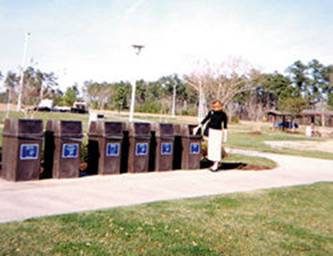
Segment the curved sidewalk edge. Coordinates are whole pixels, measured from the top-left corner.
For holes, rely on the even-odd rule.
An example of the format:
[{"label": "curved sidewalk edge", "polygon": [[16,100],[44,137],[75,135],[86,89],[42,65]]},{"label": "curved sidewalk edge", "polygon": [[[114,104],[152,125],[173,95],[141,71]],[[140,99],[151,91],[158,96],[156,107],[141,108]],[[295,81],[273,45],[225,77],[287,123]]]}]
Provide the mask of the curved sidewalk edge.
[{"label": "curved sidewalk edge", "polygon": [[132,205],[157,201],[179,199],[215,195],[227,193],[251,191],[255,190],[288,186],[310,184],[322,181],[333,181],[333,161],[257,152],[232,149],[230,152],[267,157],[277,162],[279,166],[275,170],[263,171],[222,171],[214,173],[207,170],[181,171],[175,171],[159,173],[133,174],[126,174],[114,176],[95,176],[76,179],[59,180],[55,179],[17,183],[7,182],[0,179],[0,222],[6,222],[44,216]]}]

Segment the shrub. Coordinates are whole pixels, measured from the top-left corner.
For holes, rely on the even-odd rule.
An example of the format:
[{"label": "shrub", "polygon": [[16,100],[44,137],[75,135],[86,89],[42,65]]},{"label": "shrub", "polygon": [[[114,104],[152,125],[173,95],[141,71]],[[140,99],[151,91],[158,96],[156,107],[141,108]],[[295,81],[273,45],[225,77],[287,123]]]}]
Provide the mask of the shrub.
[{"label": "shrub", "polygon": [[239,116],[235,115],[237,116],[232,116],[230,120],[231,123],[237,123],[235,124],[239,123],[240,119]]},{"label": "shrub", "polygon": [[88,158],[88,142],[87,138],[84,138],[81,144],[80,151],[80,161],[82,162],[86,162]]},{"label": "shrub", "polygon": [[160,102],[156,101],[147,101],[137,106],[136,109],[137,112],[152,113],[161,113],[162,111],[162,106]]}]

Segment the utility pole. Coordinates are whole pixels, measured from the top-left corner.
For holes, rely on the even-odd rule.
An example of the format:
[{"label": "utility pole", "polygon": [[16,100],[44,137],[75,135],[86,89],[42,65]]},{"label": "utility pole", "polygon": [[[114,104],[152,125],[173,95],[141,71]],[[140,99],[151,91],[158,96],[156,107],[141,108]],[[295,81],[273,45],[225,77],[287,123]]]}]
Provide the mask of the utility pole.
[{"label": "utility pole", "polygon": [[[134,78],[132,84],[131,102],[130,109],[129,122],[133,122],[134,113],[135,105],[136,86],[136,78]],[[144,45],[138,45],[136,44],[131,46],[135,49],[135,53],[139,58],[139,56],[141,52],[144,47]]]},{"label": "utility pole", "polygon": [[173,86],[173,95],[172,110],[172,117],[175,117],[176,113],[176,83],[174,83]]},{"label": "utility pole", "polygon": [[19,92],[17,106],[17,111],[21,111],[22,105],[22,97],[24,85],[24,77],[25,65],[27,52],[28,46],[28,41],[31,34],[32,33],[26,32],[28,33],[25,33],[24,45],[23,54],[21,70],[21,72]]}]

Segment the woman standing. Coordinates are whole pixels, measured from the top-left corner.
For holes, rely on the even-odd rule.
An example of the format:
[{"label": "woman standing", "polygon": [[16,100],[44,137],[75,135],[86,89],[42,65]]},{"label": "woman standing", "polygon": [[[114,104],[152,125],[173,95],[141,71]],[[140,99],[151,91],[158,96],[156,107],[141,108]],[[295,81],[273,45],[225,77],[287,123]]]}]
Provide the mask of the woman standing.
[{"label": "woman standing", "polygon": [[219,167],[219,162],[221,161],[222,145],[222,139],[224,143],[227,141],[227,131],[228,119],[226,114],[223,110],[223,106],[220,100],[214,100],[211,105],[212,109],[208,113],[199,126],[201,127],[208,121],[206,129],[208,129],[208,160],[215,162],[210,168],[211,171],[217,171]]}]

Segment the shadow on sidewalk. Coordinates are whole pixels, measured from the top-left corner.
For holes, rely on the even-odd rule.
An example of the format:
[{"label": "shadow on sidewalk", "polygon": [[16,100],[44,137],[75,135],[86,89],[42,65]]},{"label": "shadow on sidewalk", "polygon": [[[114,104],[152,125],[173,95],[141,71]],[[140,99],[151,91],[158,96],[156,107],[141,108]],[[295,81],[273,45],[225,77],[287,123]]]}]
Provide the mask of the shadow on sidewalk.
[{"label": "shadow on sidewalk", "polygon": [[[239,162],[229,163],[223,163],[223,161],[220,165],[218,170],[220,171],[225,170],[223,171],[228,170],[241,169],[247,166],[247,165],[248,164]],[[200,166],[201,169],[206,169],[212,166],[213,164],[213,162],[205,159],[201,161]]]}]

